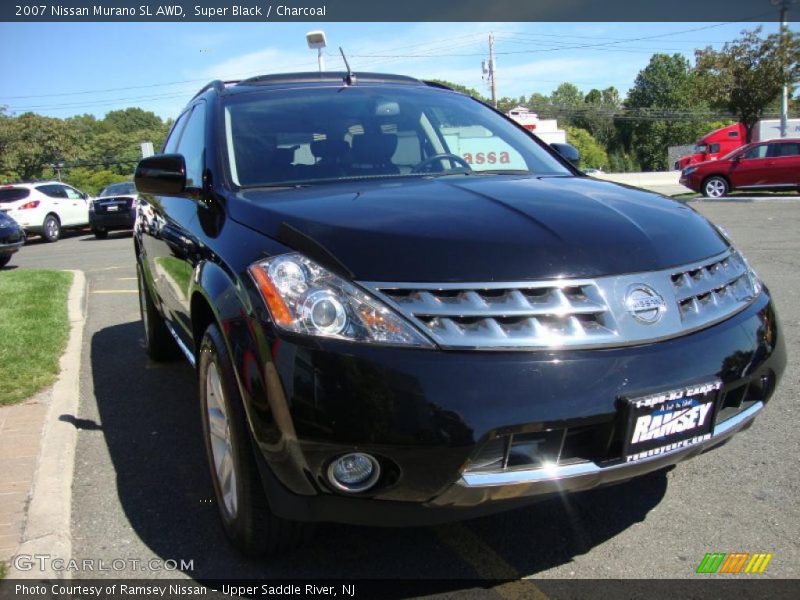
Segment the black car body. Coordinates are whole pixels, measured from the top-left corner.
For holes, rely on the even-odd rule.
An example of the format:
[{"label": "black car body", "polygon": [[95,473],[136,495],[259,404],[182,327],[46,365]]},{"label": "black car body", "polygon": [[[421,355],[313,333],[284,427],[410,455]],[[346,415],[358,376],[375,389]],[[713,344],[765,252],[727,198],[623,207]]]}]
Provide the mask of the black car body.
[{"label": "black car body", "polygon": [[23,228],[12,218],[0,210],[0,268],[4,267],[10,260],[13,254],[18,251],[25,241],[25,234]]},{"label": "black car body", "polygon": [[133,230],[136,216],[137,196],[136,188],[134,182],[121,182],[112,184],[101,190],[99,194],[90,204],[89,217],[90,226],[97,239],[105,239],[110,231],[123,230]]},{"label": "black car body", "polygon": [[[461,518],[513,507],[545,496],[625,480],[699,454],[749,426],[771,397],[785,366],[784,345],[770,295],[726,236],[691,208],[655,194],[586,177],[533,136],[490,108],[455,92],[408,78],[362,75],[353,84],[340,74],[257,77],[231,86],[216,82],[202,90],[177,121],[162,155],[141,161],[135,177],[141,200],[134,237],[148,352],[156,359],[169,358],[176,344],[198,369],[207,449],[220,512],[228,535],[244,551],[255,552],[287,543],[307,521],[407,525]],[[472,148],[479,148],[495,163],[477,166]],[[265,525],[250,514],[270,514]]]}]

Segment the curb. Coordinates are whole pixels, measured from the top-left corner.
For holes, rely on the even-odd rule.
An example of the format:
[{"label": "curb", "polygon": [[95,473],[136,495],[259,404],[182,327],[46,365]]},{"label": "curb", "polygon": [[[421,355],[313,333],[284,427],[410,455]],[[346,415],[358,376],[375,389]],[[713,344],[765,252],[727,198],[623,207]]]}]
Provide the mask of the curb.
[{"label": "curb", "polygon": [[[70,423],[62,421],[58,418],[65,414],[76,415],[79,404],[79,383],[83,334],[86,317],[86,279],[83,271],[72,270],[73,279],[68,298],[68,317],[70,324],[70,333],[66,348],[59,362],[60,374],[52,389],[50,406],[45,417],[40,450],[32,487],[25,526],[17,555],[40,555],[69,560],[71,553],[71,490],[74,467],[74,459],[78,430]],[[43,579],[60,580],[72,578],[70,570],[54,571],[51,561],[41,564],[34,562],[35,567],[25,571],[16,570],[13,559],[6,577],[10,579]]]}]

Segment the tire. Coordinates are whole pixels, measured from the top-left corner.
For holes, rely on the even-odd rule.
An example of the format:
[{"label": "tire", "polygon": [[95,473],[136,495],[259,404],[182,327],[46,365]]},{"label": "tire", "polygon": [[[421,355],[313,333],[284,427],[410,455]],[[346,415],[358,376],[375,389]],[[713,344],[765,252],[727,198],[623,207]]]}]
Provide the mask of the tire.
[{"label": "tire", "polygon": [[56,242],[60,238],[61,232],[61,227],[60,222],[57,216],[53,214],[48,214],[45,218],[42,227],[42,236],[46,242]]},{"label": "tire", "polygon": [[10,254],[6,255],[0,255],[0,268],[2,268],[6,266],[9,262],[12,256],[13,255]]},{"label": "tire", "polygon": [[164,362],[176,359],[180,354],[178,347],[167,328],[163,318],[158,311],[151,297],[144,280],[141,265],[137,263],[137,278],[138,282],[140,311],[144,332],[144,350],[153,361]]},{"label": "tire", "polygon": [[729,184],[725,178],[718,176],[712,176],[705,180],[703,183],[701,192],[703,196],[710,198],[720,198],[726,196],[729,191]]},{"label": "tire", "polygon": [[93,229],[92,231],[94,235],[98,240],[107,238],[109,234],[108,230],[100,229]]},{"label": "tire", "polygon": [[220,330],[216,324],[211,324],[206,330],[201,343],[198,363],[199,393],[205,446],[215,497],[224,531],[235,548],[245,555],[256,556],[287,551],[300,545],[308,539],[313,532],[313,524],[284,520],[274,515],[269,508],[258,469],[242,402],[229,356]]}]

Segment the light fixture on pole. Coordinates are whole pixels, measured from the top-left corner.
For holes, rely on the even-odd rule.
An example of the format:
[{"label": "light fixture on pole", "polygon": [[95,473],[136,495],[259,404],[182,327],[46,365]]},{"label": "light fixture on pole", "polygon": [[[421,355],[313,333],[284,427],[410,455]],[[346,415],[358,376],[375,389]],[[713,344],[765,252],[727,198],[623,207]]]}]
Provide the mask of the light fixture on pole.
[{"label": "light fixture on pole", "polygon": [[321,74],[324,70],[324,63],[323,50],[326,46],[326,37],[324,31],[320,30],[307,32],[306,36],[307,44],[310,49],[317,49],[318,53],[318,67]]}]

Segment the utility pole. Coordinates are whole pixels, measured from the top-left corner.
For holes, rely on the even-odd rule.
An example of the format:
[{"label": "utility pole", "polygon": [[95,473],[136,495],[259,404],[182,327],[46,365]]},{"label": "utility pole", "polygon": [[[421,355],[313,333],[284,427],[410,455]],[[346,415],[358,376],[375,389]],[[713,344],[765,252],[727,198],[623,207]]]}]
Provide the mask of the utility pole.
[{"label": "utility pole", "polygon": [[497,108],[496,77],[494,51],[494,38],[493,33],[489,33],[489,59],[482,61],[482,67],[483,79],[488,82],[491,90],[491,97],[492,105]]},{"label": "utility pole", "polygon": [[489,66],[488,66],[491,89],[491,97],[493,106],[497,108],[496,78],[494,50],[494,36],[492,32],[489,35]]},{"label": "utility pole", "polygon": [[[785,51],[786,45],[786,34],[788,30],[787,16],[789,5],[797,2],[797,0],[770,0],[774,6],[780,4],[780,37],[781,49]],[[782,139],[788,136],[788,86],[785,82],[782,89],[781,104],[780,132]]]}]

